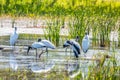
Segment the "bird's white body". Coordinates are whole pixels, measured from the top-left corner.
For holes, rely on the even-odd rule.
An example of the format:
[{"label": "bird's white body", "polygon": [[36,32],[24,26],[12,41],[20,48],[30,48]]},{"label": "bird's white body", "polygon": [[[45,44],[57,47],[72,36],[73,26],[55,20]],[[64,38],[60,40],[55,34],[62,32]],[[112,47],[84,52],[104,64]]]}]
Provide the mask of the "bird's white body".
[{"label": "bird's white body", "polygon": [[81,48],[79,43],[74,40],[70,40],[72,41],[75,46],[76,44],[76,47],[78,47],[80,51]]},{"label": "bird's white body", "polygon": [[30,46],[33,48],[42,48],[46,46],[42,43],[40,42],[35,42]]},{"label": "bird's white body", "polygon": [[88,50],[90,45],[89,36],[86,34],[83,39],[82,42],[82,49],[85,54]]},{"label": "bird's white body", "polygon": [[46,47],[47,48],[55,49],[55,46],[48,40],[41,40],[40,42],[44,44]]},{"label": "bird's white body", "polygon": [[37,48],[41,48],[42,50],[42,51],[39,55],[39,59],[41,56],[44,52],[43,53],[44,49],[43,51],[44,47],[46,49],[45,52],[47,52],[47,58],[48,56],[48,48],[55,49],[55,47],[50,41],[46,40],[44,40],[38,39],[38,42],[34,42],[31,46],[28,46],[27,54],[28,54],[30,49],[36,49],[36,62],[37,60]]},{"label": "bird's white body", "polygon": [[14,32],[10,37],[10,46],[14,46],[18,38],[18,35],[16,31],[18,29],[15,29]]},{"label": "bird's white body", "polygon": [[34,44],[33,42],[31,46],[28,46],[27,54],[28,54],[30,49],[36,49],[36,62],[37,60],[37,50],[38,48],[42,48],[46,47],[43,43],[39,42],[34,42]]}]

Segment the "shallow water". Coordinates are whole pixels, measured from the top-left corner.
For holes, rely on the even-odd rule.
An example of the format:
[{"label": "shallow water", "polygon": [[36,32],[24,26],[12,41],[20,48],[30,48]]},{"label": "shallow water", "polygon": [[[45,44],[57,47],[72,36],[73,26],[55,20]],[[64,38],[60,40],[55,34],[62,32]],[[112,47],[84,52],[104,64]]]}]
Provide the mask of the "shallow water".
[{"label": "shallow water", "polygon": [[[55,50],[53,50],[49,49],[49,54],[47,59],[46,53],[42,54],[41,58],[37,57],[37,63],[36,60],[36,55],[35,50],[30,50],[29,55],[27,55],[27,48],[29,47],[25,46],[17,46],[20,44],[22,45],[27,44],[27,45],[32,43],[34,41],[29,41],[28,43],[28,40],[22,41],[17,43],[17,45],[13,51],[12,52],[9,45],[9,41],[4,40],[0,40],[0,41],[2,45],[0,45],[0,46],[4,46],[4,47],[9,49],[7,50],[0,50],[0,70],[4,70],[8,69],[12,70],[11,66],[10,65],[10,61],[13,61],[13,65],[15,63],[17,62],[18,68],[17,66],[17,70],[24,71],[28,71],[32,72],[30,70],[31,68],[29,67],[36,66],[40,68],[40,69],[46,67],[52,64],[53,62],[55,66],[53,69],[50,70],[53,72],[57,72],[56,76],[60,72],[65,72],[65,70],[68,70],[68,72],[71,72],[69,71],[71,68],[71,70],[75,67],[77,66],[73,66],[76,62],[75,58],[74,60],[74,55],[70,49],[66,50],[69,52],[66,53],[64,48],[62,48],[62,46],[57,47]],[[79,55],[79,61],[78,59],[79,69],[76,69],[77,71],[80,70],[84,75],[85,77],[88,73],[88,68],[89,66],[94,64],[95,65],[96,65],[96,61],[90,60],[85,60],[81,59],[84,57],[84,54],[81,50],[81,55]],[[114,53],[112,49],[110,48],[111,49],[97,48],[98,49],[94,48],[95,49],[91,48],[90,48],[87,53],[86,55],[88,58],[93,56],[94,55],[98,53],[109,53],[107,54],[112,55]],[[115,53],[117,61],[117,65],[120,66],[120,49],[115,49]],[[13,54],[14,56],[14,58],[15,62],[14,61],[10,59],[10,54]],[[34,79],[35,78],[36,80],[36,76],[31,77],[30,75],[27,76]],[[41,49],[38,49],[38,53],[42,52],[41,51]],[[6,73],[0,73],[0,75],[4,74]],[[46,75],[52,74],[50,73]],[[40,74],[39,76],[41,76]]]},{"label": "shallow water", "polygon": [[[36,60],[35,50],[31,50],[28,56],[27,53],[27,47],[22,47],[22,48],[18,46],[15,47],[17,48],[13,51],[2,51],[1,49],[0,54],[0,68],[1,70],[6,69],[11,69],[10,65],[10,61],[13,61],[10,58],[10,54],[13,54],[14,55],[14,59],[15,59],[18,65],[18,69],[16,70],[21,70],[21,71],[25,70],[29,70],[29,66],[36,65],[39,67],[44,67],[50,64],[51,64],[51,62],[55,64],[55,67],[58,67],[54,69],[50,69],[54,71],[61,72],[65,70],[65,69],[70,67],[71,64],[75,64],[76,60],[75,61],[74,56],[72,52],[72,50],[71,52],[69,48],[67,53],[66,54],[65,49],[61,48],[57,48],[56,50],[49,50],[49,54],[47,59],[46,54],[45,52],[41,57],[42,58],[37,57],[37,63]],[[91,60],[81,60],[82,57],[84,57],[83,52],[82,53],[79,57],[80,57],[78,61],[79,67],[80,65],[79,70],[81,71],[85,74],[83,75],[87,75],[88,71],[89,64],[90,65],[91,65],[95,62]],[[86,55],[87,57],[91,57],[96,54],[100,52],[100,53],[104,53],[108,52],[110,55],[114,53],[110,52],[106,51],[108,50],[99,50],[89,49]],[[120,61],[120,53],[119,55],[120,50],[118,49],[116,49],[117,53],[116,51],[116,57],[118,61],[118,65],[117,63],[118,67],[120,64],[119,59]],[[38,53],[42,52],[41,51],[39,48]]]}]

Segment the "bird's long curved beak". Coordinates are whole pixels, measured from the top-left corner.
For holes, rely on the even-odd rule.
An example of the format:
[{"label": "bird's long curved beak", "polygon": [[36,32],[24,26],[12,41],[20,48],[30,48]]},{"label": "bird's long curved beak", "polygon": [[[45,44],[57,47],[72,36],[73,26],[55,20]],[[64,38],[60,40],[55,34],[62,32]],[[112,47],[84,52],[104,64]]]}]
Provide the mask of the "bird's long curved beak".
[{"label": "bird's long curved beak", "polygon": [[29,50],[33,47],[29,46],[28,46],[27,54],[28,56]]}]

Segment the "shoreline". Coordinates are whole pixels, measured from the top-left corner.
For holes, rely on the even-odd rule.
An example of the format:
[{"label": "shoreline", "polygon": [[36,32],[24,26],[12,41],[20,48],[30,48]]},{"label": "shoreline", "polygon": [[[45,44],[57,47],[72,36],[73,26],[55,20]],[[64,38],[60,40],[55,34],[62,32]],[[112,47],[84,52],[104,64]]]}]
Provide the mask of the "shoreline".
[{"label": "shoreline", "polygon": [[[37,34],[44,35],[44,28],[22,28],[18,27],[18,29],[17,33],[20,34]],[[14,28],[4,27],[2,28],[0,28],[0,36],[6,36],[12,34],[14,32]],[[61,29],[60,31],[60,35],[63,36],[68,36],[68,30],[66,29]]]}]

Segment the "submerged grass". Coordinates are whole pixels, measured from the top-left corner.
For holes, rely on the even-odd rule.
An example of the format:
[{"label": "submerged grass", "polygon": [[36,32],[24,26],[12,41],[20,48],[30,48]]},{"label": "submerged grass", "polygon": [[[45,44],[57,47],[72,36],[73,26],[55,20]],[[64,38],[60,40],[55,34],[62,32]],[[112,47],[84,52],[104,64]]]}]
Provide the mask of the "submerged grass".
[{"label": "submerged grass", "polygon": [[22,70],[15,71],[11,71],[8,69],[4,70],[0,70],[0,80],[45,80],[43,79],[48,80],[59,80],[57,79],[62,80],[69,80],[69,78],[66,74],[65,76],[66,72],[62,72],[60,73],[55,71],[51,71],[47,73],[33,73],[30,71],[25,71],[27,70],[21,71]]}]

